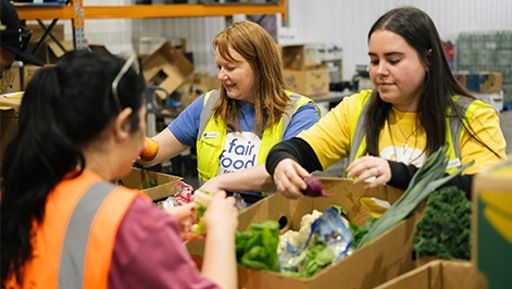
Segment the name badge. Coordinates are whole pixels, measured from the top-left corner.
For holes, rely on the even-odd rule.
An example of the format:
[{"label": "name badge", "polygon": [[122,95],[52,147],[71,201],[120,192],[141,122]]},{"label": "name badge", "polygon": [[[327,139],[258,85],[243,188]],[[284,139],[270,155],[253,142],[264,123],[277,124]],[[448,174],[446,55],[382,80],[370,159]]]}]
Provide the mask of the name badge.
[{"label": "name badge", "polygon": [[449,161],[447,166],[447,170],[452,168],[459,167],[461,166],[461,162],[459,158],[457,158]]},{"label": "name badge", "polygon": [[202,137],[205,138],[215,138],[219,136],[221,134],[218,132],[205,132]]}]

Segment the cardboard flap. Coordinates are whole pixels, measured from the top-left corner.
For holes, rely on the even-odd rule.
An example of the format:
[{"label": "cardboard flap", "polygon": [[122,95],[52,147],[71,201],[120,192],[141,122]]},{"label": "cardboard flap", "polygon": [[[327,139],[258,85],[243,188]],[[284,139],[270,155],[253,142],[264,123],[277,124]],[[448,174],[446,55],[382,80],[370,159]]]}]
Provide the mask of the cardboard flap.
[{"label": "cardboard flap", "polygon": [[[174,184],[182,180],[182,178],[175,176],[141,169],[133,167],[129,174],[117,181],[116,183],[132,189],[138,189],[147,195],[153,200],[154,200],[171,195],[171,189]],[[154,180],[156,184],[156,187],[147,188],[150,179]]]},{"label": "cardboard flap", "polygon": [[[188,77],[193,73],[194,67],[183,54],[168,42],[165,42],[152,54],[145,58],[142,65],[144,77],[149,84],[156,85],[165,88],[170,93],[176,90],[185,80]],[[166,97],[162,94],[158,94],[162,98]]]},{"label": "cardboard flap", "polygon": [[391,280],[375,288],[376,289],[399,289],[406,288],[429,289],[478,289],[487,288],[485,280],[481,273],[477,272],[473,264],[468,261],[454,260],[435,260]]},{"label": "cardboard flap", "polygon": [[326,209],[331,205],[334,204],[343,206],[347,213],[347,218],[353,223],[359,226],[363,225],[367,221],[373,216],[362,206],[360,201],[362,197],[374,197],[381,200],[385,200],[392,204],[398,200],[403,193],[403,191],[389,186],[380,186],[374,189],[366,189],[364,188],[366,184],[353,184],[352,180],[341,178],[328,178],[322,177],[321,180],[327,193],[332,193],[335,195],[331,198],[317,198],[313,199],[315,208],[322,211]]},{"label": "cardboard flap", "polygon": [[[52,39],[50,39],[46,41],[47,44],[49,49],[52,51],[56,58],[61,58],[66,52]],[[74,50],[74,43],[71,41],[61,41],[61,45],[68,51],[70,51]]]}]

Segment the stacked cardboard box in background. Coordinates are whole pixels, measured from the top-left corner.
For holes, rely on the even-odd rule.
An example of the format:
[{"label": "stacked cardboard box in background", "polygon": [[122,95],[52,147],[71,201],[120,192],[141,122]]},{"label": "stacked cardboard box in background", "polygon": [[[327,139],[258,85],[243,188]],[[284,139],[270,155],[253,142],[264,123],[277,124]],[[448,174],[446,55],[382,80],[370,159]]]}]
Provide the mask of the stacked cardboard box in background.
[{"label": "stacked cardboard box in background", "polygon": [[498,112],[503,110],[504,102],[504,94],[502,89],[503,77],[502,72],[480,72],[476,73],[464,72],[457,72],[455,75],[457,79],[461,84],[463,86],[473,93],[476,97],[485,102],[493,106]]},{"label": "stacked cardboard box in background", "polygon": [[466,71],[474,73],[485,71],[497,72],[502,74],[502,88],[504,92],[503,99],[505,109],[512,108],[512,30],[505,30],[501,31],[473,32],[464,32],[459,34],[456,43],[456,69],[461,72]]},{"label": "stacked cardboard box in background", "polygon": [[326,96],[329,91],[329,70],[321,65],[320,63],[310,63],[306,61],[305,46],[303,45],[280,45],[279,48],[281,54],[283,65],[283,74],[285,82],[289,90],[293,92],[314,98],[317,97]]},{"label": "stacked cardboard box in background", "polygon": [[[170,93],[176,90],[187,78],[193,74],[194,68],[192,64],[183,54],[183,53],[168,42],[165,42],[150,55],[144,58],[142,65],[144,78],[145,78],[148,84],[155,85],[166,89]],[[166,95],[158,91],[156,93],[162,100],[166,98]]]},{"label": "stacked cardboard box in background", "polygon": [[51,32],[53,35],[62,46],[62,47],[54,40],[48,36],[43,43],[39,43],[40,39],[41,39],[45,32],[42,27],[38,24],[27,24],[26,28],[32,31],[31,40],[27,50],[32,53],[38,44],[40,46],[34,55],[40,59],[46,64],[56,64],[61,57],[67,52],[65,51],[70,51],[74,49],[73,41],[66,41],[64,37],[64,24],[57,24],[52,28]]}]

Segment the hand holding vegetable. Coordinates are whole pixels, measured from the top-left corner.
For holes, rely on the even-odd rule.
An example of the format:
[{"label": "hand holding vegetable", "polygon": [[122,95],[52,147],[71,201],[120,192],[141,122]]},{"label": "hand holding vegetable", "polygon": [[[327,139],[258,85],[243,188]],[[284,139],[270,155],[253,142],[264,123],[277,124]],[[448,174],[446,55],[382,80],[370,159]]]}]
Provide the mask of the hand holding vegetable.
[{"label": "hand holding vegetable", "polygon": [[384,185],[391,180],[391,170],[388,161],[380,157],[368,156],[364,156],[354,161],[347,167],[348,177],[356,177],[355,184],[365,181],[370,182],[365,188],[374,188],[380,185]]},{"label": "hand holding vegetable", "polygon": [[194,224],[197,223],[196,204],[192,202],[181,206],[172,207],[165,212],[176,218],[180,224],[181,228],[181,232],[180,232],[182,239],[187,240],[193,240],[202,239],[202,237],[194,236]]},{"label": "hand holding vegetable", "polygon": [[402,196],[380,217],[362,238],[359,245],[362,246],[374,239],[387,230],[405,218],[418,207],[421,202],[433,191],[458,175],[465,169],[473,164],[473,162],[468,163],[458,168],[458,170],[450,174],[445,175],[445,171],[449,161],[449,157],[447,153],[449,145],[445,144],[432,154],[428,158],[424,164],[414,175],[408,187]]},{"label": "hand holding vegetable", "polygon": [[304,195],[312,197],[320,197],[318,196],[330,197],[333,195],[331,194],[327,194],[324,189],[322,182],[317,178],[311,175],[303,178],[303,180],[306,184],[306,189],[301,191]]},{"label": "hand holding vegetable", "polygon": [[286,197],[292,199],[303,197],[302,190],[306,190],[307,186],[303,179],[303,178],[307,176],[311,176],[309,172],[292,159],[284,159],[278,163],[274,171],[273,179],[276,185],[277,191],[281,193]]},{"label": "hand holding vegetable", "polygon": [[203,216],[203,222],[206,234],[224,234],[233,235],[238,225],[238,211],[235,205],[235,199],[232,197],[226,197],[226,193],[223,191],[218,191],[213,197],[208,205],[206,210]]}]

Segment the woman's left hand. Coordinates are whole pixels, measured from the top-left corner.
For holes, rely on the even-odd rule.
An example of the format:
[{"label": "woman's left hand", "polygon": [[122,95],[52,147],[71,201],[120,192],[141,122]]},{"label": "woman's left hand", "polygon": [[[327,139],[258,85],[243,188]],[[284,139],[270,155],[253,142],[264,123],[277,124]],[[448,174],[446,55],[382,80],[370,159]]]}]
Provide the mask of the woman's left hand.
[{"label": "woman's left hand", "polygon": [[365,188],[374,188],[380,185],[384,185],[391,180],[391,170],[389,164],[387,160],[380,157],[368,156],[364,156],[354,161],[347,167],[348,177],[356,177],[355,184],[360,183],[364,181],[370,182]]},{"label": "woman's left hand", "polygon": [[195,240],[202,239],[203,236],[196,237],[194,234],[193,225],[198,222],[197,214],[195,212],[197,206],[195,202],[192,202],[181,206],[170,208],[165,212],[177,219],[180,225],[181,229],[181,235],[182,239],[187,240]]}]

